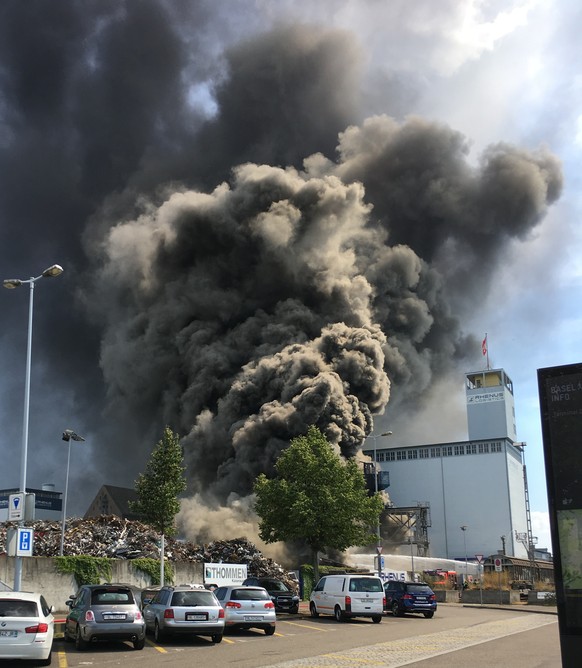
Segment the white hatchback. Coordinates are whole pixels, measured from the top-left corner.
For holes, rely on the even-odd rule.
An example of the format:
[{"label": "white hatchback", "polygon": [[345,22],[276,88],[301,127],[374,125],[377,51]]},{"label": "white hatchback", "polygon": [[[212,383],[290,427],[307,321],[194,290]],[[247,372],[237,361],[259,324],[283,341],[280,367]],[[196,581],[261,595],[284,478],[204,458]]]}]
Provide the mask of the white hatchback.
[{"label": "white hatchback", "polygon": [[54,635],[54,606],[49,606],[43,596],[38,593],[4,591],[0,593],[0,659],[19,659],[32,660],[41,665],[47,666],[51,664],[51,653]]},{"label": "white hatchback", "polygon": [[243,628],[241,629],[259,628],[263,630],[266,635],[274,635],[276,626],[276,617],[275,606],[268,592],[263,587],[235,585],[237,586],[223,586],[216,589],[214,593],[225,612],[225,629]]}]

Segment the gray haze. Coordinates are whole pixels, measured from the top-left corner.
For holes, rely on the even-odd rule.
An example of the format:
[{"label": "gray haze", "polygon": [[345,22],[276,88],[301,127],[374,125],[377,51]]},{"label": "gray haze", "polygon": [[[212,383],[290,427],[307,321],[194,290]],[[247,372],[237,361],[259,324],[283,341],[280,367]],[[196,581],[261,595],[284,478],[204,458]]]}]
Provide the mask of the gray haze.
[{"label": "gray haze", "polygon": [[[64,452],[59,441],[61,430],[72,427],[87,438],[72,480],[74,507],[82,514],[101,484],[132,485],[166,423],[183,435],[190,491],[223,502],[232,494],[246,496],[258,472],[270,472],[280,451],[310,424],[318,424],[345,456],[353,456],[373,429],[373,415],[412,416],[429,401],[434,384],[480,363],[480,336],[461,327],[464,316],[488,293],[491,279],[512,243],[525,242],[562,191],[561,163],[549,150],[494,143],[471,155],[471,139],[441,120],[403,114],[415,97],[396,71],[378,88],[379,71],[369,74],[365,43],[347,26],[325,26],[317,15],[302,21],[287,16],[287,2],[275,20],[261,3],[238,3],[236,16],[209,2],[103,1],[67,3],[5,2],[0,9],[0,174],[0,248],[3,276],[25,278],[57,261],[66,268],[62,277],[36,284],[29,469],[28,486],[62,482]],[[2,324],[1,447],[5,453],[19,452],[28,297],[22,290],[1,293]],[[12,457],[2,485],[17,486],[19,464]]]}]

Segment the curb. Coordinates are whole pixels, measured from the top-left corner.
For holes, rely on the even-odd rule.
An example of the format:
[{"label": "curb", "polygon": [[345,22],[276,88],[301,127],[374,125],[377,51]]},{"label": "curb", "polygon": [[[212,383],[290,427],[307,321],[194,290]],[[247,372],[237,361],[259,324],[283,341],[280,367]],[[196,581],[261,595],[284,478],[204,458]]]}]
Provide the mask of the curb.
[{"label": "curb", "polygon": [[530,606],[526,605],[522,606],[495,604],[461,604],[465,608],[483,608],[510,611],[517,611],[538,614],[545,614],[558,615],[557,608],[550,606]]}]

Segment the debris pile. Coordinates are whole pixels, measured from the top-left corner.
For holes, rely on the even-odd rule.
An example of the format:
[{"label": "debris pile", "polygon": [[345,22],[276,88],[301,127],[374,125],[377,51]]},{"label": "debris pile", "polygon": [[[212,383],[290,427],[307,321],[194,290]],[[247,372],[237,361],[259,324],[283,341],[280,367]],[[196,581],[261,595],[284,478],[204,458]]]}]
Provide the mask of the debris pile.
[{"label": "debris pile", "polygon": [[[138,521],[123,519],[117,516],[110,515],[84,519],[72,518],[67,520],[64,538],[64,554],[127,559],[142,557],[158,559],[160,554],[160,536],[150,526]],[[165,537],[165,556],[170,561],[191,561],[207,563],[216,562],[247,564],[249,575],[278,577],[288,583],[287,571],[271,559],[264,556],[255,545],[244,538],[214,541],[203,545],[199,545],[178,539]],[[26,522],[34,531],[34,556],[58,557],[60,549],[62,526],[59,521],[40,521]],[[16,528],[17,523],[7,522],[0,531],[0,553],[6,553],[7,529]]]}]

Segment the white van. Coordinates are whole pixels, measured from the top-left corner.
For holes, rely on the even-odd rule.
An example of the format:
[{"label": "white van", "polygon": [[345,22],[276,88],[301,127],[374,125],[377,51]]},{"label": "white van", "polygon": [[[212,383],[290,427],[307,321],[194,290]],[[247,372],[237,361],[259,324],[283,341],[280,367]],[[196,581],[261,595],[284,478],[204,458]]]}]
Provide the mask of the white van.
[{"label": "white van", "polygon": [[310,598],[310,613],[312,617],[317,617],[321,614],[333,615],[338,622],[353,617],[371,617],[374,623],[380,623],[384,614],[385,600],[385,594],[382,581],[378,576],[363,574],[345,574],[341,575],[328,575],[321,578],[312,592]]}]

